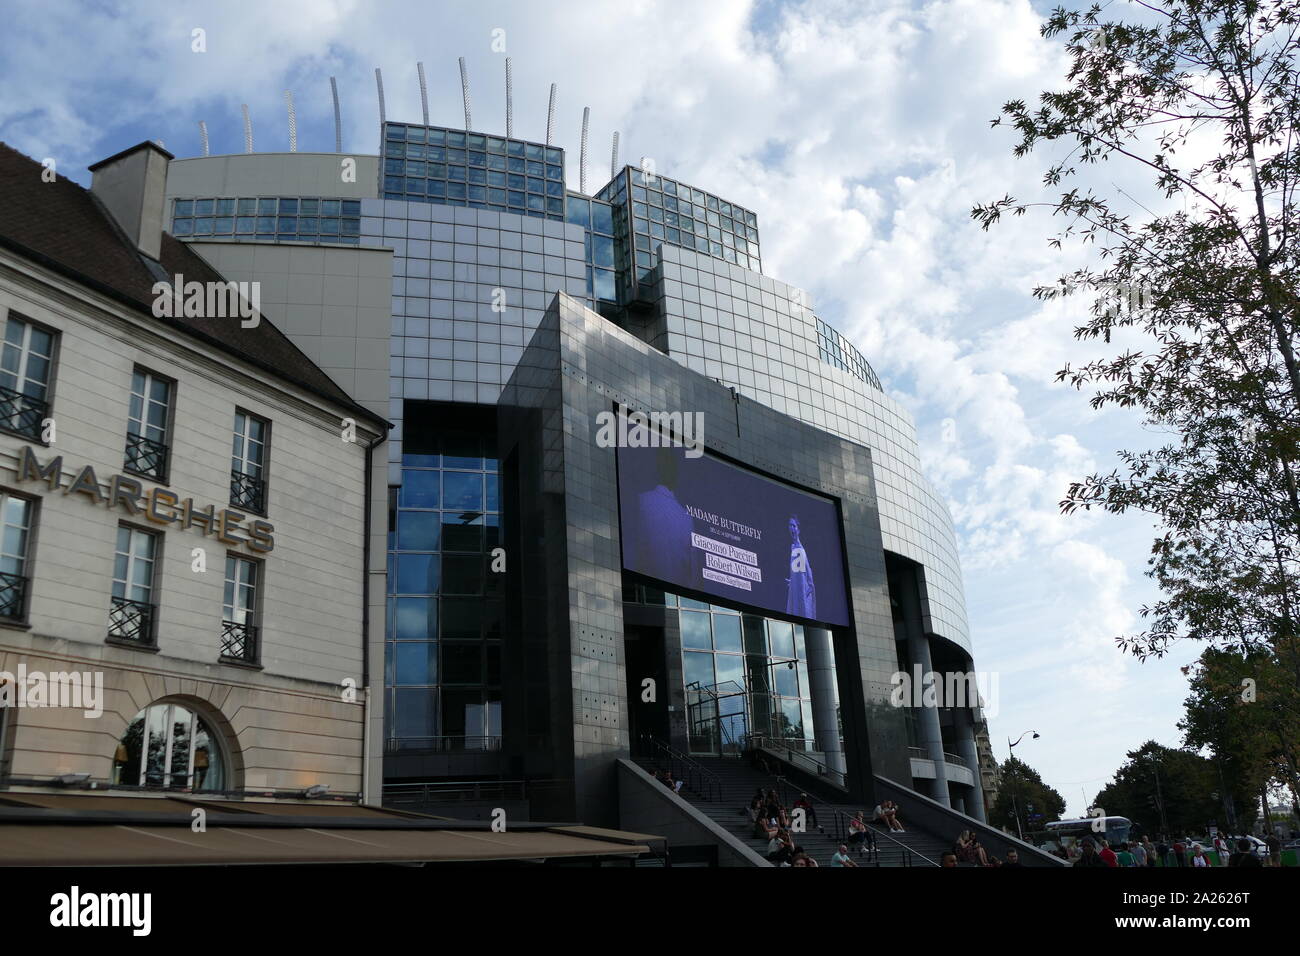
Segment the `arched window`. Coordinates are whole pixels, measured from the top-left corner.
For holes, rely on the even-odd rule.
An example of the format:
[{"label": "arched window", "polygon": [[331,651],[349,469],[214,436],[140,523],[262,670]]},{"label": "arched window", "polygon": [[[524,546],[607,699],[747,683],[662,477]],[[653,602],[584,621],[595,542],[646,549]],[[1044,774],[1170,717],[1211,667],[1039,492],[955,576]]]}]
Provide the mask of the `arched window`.
[{"label": "arched window", "polygon": [[116,748],[113,783],[122,785],[200,791],[218,791],[226,788],[227,766],[218,735],[204,718],[182,704],[174,701],[162,701],[149,705],[132,720]]}]

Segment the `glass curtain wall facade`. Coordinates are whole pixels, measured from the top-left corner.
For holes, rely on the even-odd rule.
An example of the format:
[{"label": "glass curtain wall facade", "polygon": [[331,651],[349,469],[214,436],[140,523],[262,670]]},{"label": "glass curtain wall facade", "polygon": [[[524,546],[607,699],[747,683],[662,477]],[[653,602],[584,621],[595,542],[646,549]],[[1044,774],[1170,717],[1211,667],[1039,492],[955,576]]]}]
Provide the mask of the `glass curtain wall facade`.
[{"label": "glass curtain wall facade", "polygon": [[493,434],[440,425],[436,407],[413,402],[408,417],[400,487],[390,489],[389,519],[388,618],[386,632],[386,737],[388,750],[458,751],[499,749],[501,733],[501,611],[496,576],[489,570],[490,554],[499,544],[499,480]]},{"label": "glass curtain wall facade", "polygon": [[640,584],[625,586],[625,599],[631,602],[677,609],[680,636],[683,680],[686,696],[689,749],[696,754],[740,754],[754,738],[777,738],[796,748],[815,751],[812,698],[803,625],[708,603]]},{"label": "glass curtain wall facade", "polygon": [[610,203],[569,192],[566,207],[566,219],[568,223],[580,226],[586,231],[585,254],[587,265],[587,298],[611,303],[617,299],[615,271],[617,260],[614,219],[614,208]]}]

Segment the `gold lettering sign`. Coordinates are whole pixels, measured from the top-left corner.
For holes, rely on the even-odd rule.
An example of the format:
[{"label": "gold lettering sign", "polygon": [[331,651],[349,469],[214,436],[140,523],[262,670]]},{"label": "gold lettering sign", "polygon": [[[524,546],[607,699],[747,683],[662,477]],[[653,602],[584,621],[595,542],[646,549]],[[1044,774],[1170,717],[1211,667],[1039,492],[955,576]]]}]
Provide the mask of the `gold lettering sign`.
[{"label": "gold lettering sign", "polygon": [[146,520],[162,525],[179,523],[184,530],[197,526],[203,536],[214,535],[223,543],[243,545],[252,552],[269,553],[274,547],[274,525],[263,520],[256,520],[241,526],[248,516],[232,509],[218,509],[213,505],[196,505],[191,497],[183,499],[168,489],[156,487],[145,490],[139,481],[129,476],[114,474],[109,477],[106,493],[90,464],[80,468],[65,487],[62,481],[62,456],[57,456],[42,466],[31,446],[23,446],[14,470],[16,482],[43,482],[51,490],[61,490],[64,495],[81,495],[93,502],[122,510],[129,515],[142,515]]}]

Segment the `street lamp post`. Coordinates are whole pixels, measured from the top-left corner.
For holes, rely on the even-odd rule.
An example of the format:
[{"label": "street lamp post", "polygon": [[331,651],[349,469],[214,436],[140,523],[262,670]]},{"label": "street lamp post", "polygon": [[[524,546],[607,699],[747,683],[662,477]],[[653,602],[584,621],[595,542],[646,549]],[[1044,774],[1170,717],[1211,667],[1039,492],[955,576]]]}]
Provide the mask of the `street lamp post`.
[{"label": "street lamp post", "polygon": [[1161,787],[1158,768],[1158,755],[1153,751],[1150,755],[1152,760],[1152,764],[1155,781],[1157,806],[1160,816],[1162,831],[1166,838],[1168,837],[1168,824],[1163,796],[1161,791]]},{"label": "street lamp post", "polygon": [[[1018,837],[1023,840],[1023,831],[1019,814],[1017,793],[1013,785],[1012,791],[1013,805],[1013,810],[1016,820]],[[1032,734],[1032,739],[1037,739],[1041,736],[1036,731],[1027,731],[1023,733],[1013,743],[1008,736],[1009,762],[1014,758],[1013,750],[1016,745],[1020,743],[1026,735]],[[1015,773],[1015,768],[1013,764],[1011,772]]]}]

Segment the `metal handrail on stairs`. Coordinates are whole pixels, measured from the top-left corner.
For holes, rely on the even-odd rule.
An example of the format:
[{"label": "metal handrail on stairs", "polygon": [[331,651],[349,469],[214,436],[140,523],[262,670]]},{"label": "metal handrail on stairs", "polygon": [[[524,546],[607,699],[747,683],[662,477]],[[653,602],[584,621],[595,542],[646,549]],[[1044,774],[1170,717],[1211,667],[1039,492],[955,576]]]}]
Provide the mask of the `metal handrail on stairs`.
[{"label": "metal handrail on stairs", "polygon": [[[927,864],[936,867],[940,864],[896,839],[887,832],[873,825],[873,821],[866,821],[871,840],[871,855],[875,865],[879,866],[879,849],[875,842],[882,836],[901,850],[903,866],[914,866],[913,857],[918,858]],[[831,812],[834,819],[837,842],[847,843],[849,832],[849,815],[838,808],[826,806],[823,802],[823,807]],[[778,783],[782,802],[787,806],[793,806],[785,777],[776,773],[774,777]],[[751,743],[760,747],[769,738],[752,738]],[[817,802],[810,797],[815,809]],[[807,791],[800,790],[801,795]],[[825,766],[814,760],[820,766]]]},{"label": "metal handrail on stairs", "polygon": [[844,773],[833,769],[807,751],[794,749],[789,741],[782,738],[751,735],[748,741],[749,748],[771,750],[792,766],[828,780],[841,788],[846,788],[846,779]]},{"label": "metal handrail on stairs", "polygon": [[703,799],[712,802],[721,802],[723,789],[720,777],[663,741],[649,734],[641,735],[642,742],[652,748],[657,763],[662,759],[666,759],[670,773],[687,787],[699,794]]},{"label": "metal handrail on stairs", "polygon": [[913,866],[912,857],[916,857],[937,868],[940,864],[921,853],[915,850],[893,837],[887,832],[872,826],[868,822],[868,828],[873,830],[875,837],[883,837],[900,848],[904,856],[904,866]]},{"label": "metal handrail on stairs", "polygon": [[[809,795],[808,800],[812,804],[819,828],[824,835],[832,836],[837,844],[849,844],[851,835],[850,814]],[[778,784],[780,797],[783,804],[793,809],[793,800],[794,786],[784,776],[777,774],[774,778]],[[877,831],[867,826],[867,860],[876,866],[880,866],[879,852],[875,840]],[[831,833],[826,833],[826,827],[821,823],[827,814],[830,819]],[[907,848],[904,847],[904,865],[911,866]],[[806,796],[807,791],[800,789],[798,794]]]}]

